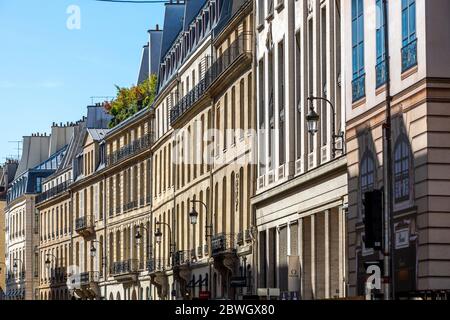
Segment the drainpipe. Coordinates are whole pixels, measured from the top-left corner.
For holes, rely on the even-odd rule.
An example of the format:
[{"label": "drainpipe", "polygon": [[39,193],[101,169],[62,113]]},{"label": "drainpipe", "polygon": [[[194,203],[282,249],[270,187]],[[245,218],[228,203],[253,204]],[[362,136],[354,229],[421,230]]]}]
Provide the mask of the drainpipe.
[{"label": "drainpipe", "polygon": [[[257,16],[256,11],[257,5],[256,0],[253,0],[253,5],[252,12],[253,17],[252,36],[252,45],[253,49],[252,60],[252,105],[252,121],[253,129],[257,128],[257,95],[257,67],[256,69],[257,61],[256,53],[257,54],[256,32]],[[251,216],[250,226],[252,241],[252,258],[253,280],[253,293],[256,294],[256,290],[258,286],[258,274],[257,270],[258,252],[258,230],[256,224],[256,210],[254,206],[250,204]],[[252,142],[252,154],[253,152],[250,176],[251,182],[251,193],[252,197],[256,193],[257,165],[258,154],[257,145],[254,140],[258,137],[252,135],[251,144]],[[253,230],[256,230],[256,236],[253,235]],[[254,129],[253,133],[257,132]]]},{"label": "drainpipe", "polygon": [[384,267],[385,285],[384,300],[395,299],[394,268],[393,258],[394,254],[393,231],[393,208],[392,179],[392,135],[391,116],[391,101],[392,101],[390,80],[390,63],[389,40],[389,31],[388,0],[383,0],[383,13],[385,26],[384,31],[385,41],[384,45],[385,47],[386,81],[386,121],[384,125],[385,141],[385,148],[384,152],[385,156],[384,171],[385,176],[384,179],[384,190],[385,188],[384,204],[385,208],[384,213],[384,228],[385,232],[384,239]]}]

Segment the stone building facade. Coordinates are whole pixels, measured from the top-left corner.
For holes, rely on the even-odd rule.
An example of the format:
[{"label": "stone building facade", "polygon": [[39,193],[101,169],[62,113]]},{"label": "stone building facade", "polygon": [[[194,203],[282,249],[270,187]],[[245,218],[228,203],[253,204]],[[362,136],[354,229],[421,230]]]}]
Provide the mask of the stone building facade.
[{"label": "stone building facade", "polygon": [[[153,269],[151,273],[155,288],[155,297],[163,299],[198,298],[205,295],[214,298],[238,298],[251,293],[254,270],[252,232],[253,221],[249,201],[253,188],[252,179],[254,166],[250,165],[252,138],[247,129],[253,129],[252,107],[253,103],[252,59],[253,7],[251,1],[188,1],[183,4],[171,4],[184,12],[183,23],[180,27],[181,31],[168,46],[165,41],[172,35],[164,33],[162,48],[168,47],[167,52],[162,51],[162,61],[159,79],[160,87],[154,106],[155,143],[152,148],[152,156],[154,177],[153,188],[153,232],[162,231],[162,242],[155,247]],[[190,223],[190,214],[194,209],[197,214],[197,224]],[[241,280],[241,285],[238,289],[232,285],[234,280]]]},{"label": "stone building facade", "polygon": [[[393,267],[392,289],[397,297],[416,291],[450,289],[450,255],[448,164],[449,115],[448,110],[450,65],[447,58],[450,50],[448,39],[449,25],[446,12],[450,9],[447,1],[410,0],[406,1],[388,1],[387,18],[382,9],[382,1],[343,1],[341,10],[343,29],[350,31],[343,34],[343,79],[348,85],[343,95],[346,102],[346,134],[349,189],[348,240],[348,271],[350,296],[365,294],[364,282],[366,278],[364,262],[383,259],[383,251],[365,248],[364,244],[363,203],[364,192],[385,187],[384,167],[387,151],[383,126],[386,121],[387,80],[390,86],[392,130],[392,176],[393,210],[392,215]],[[388,20],[388,39],[390,59],[386,57],[384,31]],[[386,74],[386,66],[389,62],[390,76]]]},{"label": "stone building facade", "polygon": [[[341,98],[343,87],[341,80],[340,41],[341,22],[339,13],[341,1],[264,1],[256,1],[256,77],[257,84],[256,105],[258,137],[258,161],[256,194],[251,200],[256,212],[256,224],[258,229],[257,286],[265,296],[268,288],[279,289],[277,294],[287,299],[312,299],[338,298],[346,296],[346,253],[345,208],[347,201],[346,159],[343,153],[341,133],[345,129],[344,114]],[[308,131],[307,117],[312,107],[319,116],[318,131],[312,134]],[[308,101],[310,97],[329,99],[329,103],[320,100]]]}]

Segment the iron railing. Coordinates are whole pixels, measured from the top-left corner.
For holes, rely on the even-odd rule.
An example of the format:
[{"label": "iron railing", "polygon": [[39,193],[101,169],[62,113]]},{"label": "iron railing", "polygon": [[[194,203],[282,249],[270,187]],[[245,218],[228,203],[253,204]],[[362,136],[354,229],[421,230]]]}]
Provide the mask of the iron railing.
[{"label": "iron railing", "polygon": [[352,83],[352,98],[353,102],[355,102],[365,97],[365,74],[363,74],[353,80]]},{"label": "iron railing", "polygon": [[88,285],[92,283],[99,283],[100,281],[100,272],[98,271],[89,271],[91,272],[86,272],[80,273],[80,285],[84,286]]},{"label": "iron railing", "polygon": [[130,259],[126,260],[117,262],[114,262],[111,268],[111,272],[110,272],[113,276],[116,275],[126,274],[133,273],[137,273],[139,270],[139,261],[136,259]]},{"label": "iron railing", "polygon": [[183,251],[179,251],[174,254],[174,262],[173,260],[174,266],[180,266],[188,264],[191,262],[192,255],[190,250],[181,250]]},{"label": "iron railing", "polygon": [[180,118],[205,94],[212,84],[242,56],[247,54],[251,54],[251,33],[241,33],[238,37],[222,55],[215,60],[210,67],[206,70],[205,75],[194,88],[190,91],[173,106],[170,111],[170,121],[172,125],[175,122]]},{"label": "iron railing", "polygon": [[417,60],[417,38],[406,45],[401,49],[402,63],[402,72],[404,72],[408,70],[417,65],[418,61]]},{"label": "iron railing", "polygon": [[234,234],[229,234],[221,233],[213,236],[211,241],[211,245],[212,253],[213,256],[225,253],[231,253],[235,251],[236,249],[236,243]]},{"label": "iron railing", "polygon": [[157,258],[152,258],[147,261],[147,269],[150,273],[163,271],[167,270],[170,266],[170,261],[169,259]]},{"label": "iron railing", "polygon": [[37,195],[36,200],[36,204],[38,204],[50,199],[68,190],[70,185],[72,184],[72,180],[68,180],[44,192]]},{"label": "iron railing", "polygon": [[376,65],[376,88],[378,88],[385,84],[387,80],[387,79],[386,60],[383,60]]},{"label": "iron railing", "polygon": [[153,134],[147,134],[142,137],[136,140],[116,151],[111,154],[107,158],[107,165],[110,166],[114,165],[126,159],[143,151],[146,149],[150,148],[153,141]]},{"label": "iron railing", "polygon": [[84,217],[80,217],[75,220],[75,231],[77,231],[78,232],[86,229],[92,227],[92,224],[90,216],[82,216]]}]

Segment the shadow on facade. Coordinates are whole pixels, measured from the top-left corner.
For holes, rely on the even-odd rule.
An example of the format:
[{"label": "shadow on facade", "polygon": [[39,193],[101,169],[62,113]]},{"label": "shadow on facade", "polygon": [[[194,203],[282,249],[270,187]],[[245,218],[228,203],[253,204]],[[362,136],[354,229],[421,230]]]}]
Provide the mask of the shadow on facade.
[{"label": "shadow on facade", "polygon": [[[394,251],[391,255],[393,262],[394,289],[397,297],[409,295],[417,290],[417,269],[418,261],[417,257],[419,234],[417,224],[417,206],[415,196],[415,176],[417,165],[427,163],[426,155],[422,158],[414,158],[410,141],[403,117],[400,115],[392,116],[392,166],[393,174],[392,179],[393,209],[392,236]],[[384,141],[381,127],[375,128],[364,128],[357,130],[358,160],[357,169],[349,169],[349,197],[348,238],[354,240],[349,245],[351,251],[349,255],[355,258],[349,260],[350,265],[348,270],[355,270],[356,276],[356,294],[363,297],[366,293],[365,284],[367,278],[366,267],[365,263],[371,263],[375,261],[383,261],[383,255],[381,250],[369,249],[364,247],[364,212],[363,203],[365,191],[383,190],[384,178],[383,157]]]}]

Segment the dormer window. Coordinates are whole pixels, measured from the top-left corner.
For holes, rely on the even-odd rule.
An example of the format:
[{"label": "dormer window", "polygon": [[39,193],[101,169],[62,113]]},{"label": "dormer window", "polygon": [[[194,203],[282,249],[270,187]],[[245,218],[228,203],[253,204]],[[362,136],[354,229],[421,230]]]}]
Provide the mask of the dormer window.
[{"label": "dormer window", "polygon": [[100,164],[105,164],[106,160],[106,149],[105,144],[103,141],[99,146],[99,158]]}]

